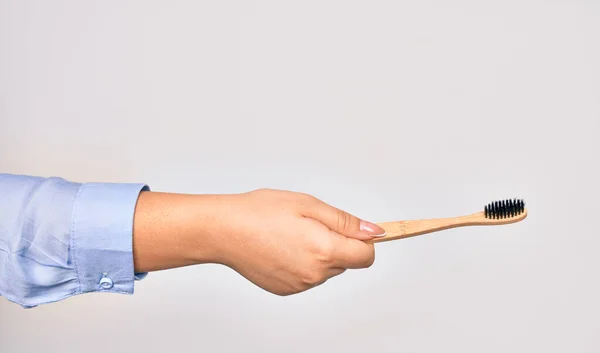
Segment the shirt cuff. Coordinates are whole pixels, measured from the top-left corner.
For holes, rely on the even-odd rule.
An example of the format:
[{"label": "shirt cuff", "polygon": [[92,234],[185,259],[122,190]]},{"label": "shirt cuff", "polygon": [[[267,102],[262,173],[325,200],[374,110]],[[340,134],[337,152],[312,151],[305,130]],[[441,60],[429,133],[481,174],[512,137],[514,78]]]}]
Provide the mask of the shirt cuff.
[{"label": "shirt cuff", "polygon": [[145,277],[148,273],[134,273],[133,250],[133,224],[135,209],[140,192],[150,190],[146,184],[110,183],[84,183],[80,188],[74,203],[71,230],[71,252],[73,264],[78,280],[80,293],[91,292],[108,292],[128,294],[133,294],[134,288],[134,281]]}]

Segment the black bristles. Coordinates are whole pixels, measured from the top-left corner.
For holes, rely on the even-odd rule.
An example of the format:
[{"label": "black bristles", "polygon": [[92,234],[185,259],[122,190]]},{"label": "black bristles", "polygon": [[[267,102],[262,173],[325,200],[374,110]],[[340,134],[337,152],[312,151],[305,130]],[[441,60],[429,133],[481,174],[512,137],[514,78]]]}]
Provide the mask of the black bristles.
[{"label": "black bristles", "polygon": [[521,214],[525,211],[525,202],[520,199],[509,200],[495,201],[489,204],[484,207],[484,217],[491,219],[502,219],[509,218],[517,216]]}]

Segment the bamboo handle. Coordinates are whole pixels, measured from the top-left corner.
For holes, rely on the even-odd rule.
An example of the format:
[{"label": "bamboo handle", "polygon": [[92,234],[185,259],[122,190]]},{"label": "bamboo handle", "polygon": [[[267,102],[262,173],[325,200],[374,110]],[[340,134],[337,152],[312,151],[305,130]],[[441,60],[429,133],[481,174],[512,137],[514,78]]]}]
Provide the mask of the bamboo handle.
[{"label": "bamboo handle", "polygon": [[525,209],[523,213],[513,217],[502,219],[490,219],[485,217],[484,212],[481,212],[470,215],[460,217],[402,221],[379,223],[377,224],[387,231],[385,237],[375,238],[366,242],[371,243],[377,243],[406,238],[452,228],[467,226],[500,225],[513,223],[521,221],[527,217],[527,210]]}]

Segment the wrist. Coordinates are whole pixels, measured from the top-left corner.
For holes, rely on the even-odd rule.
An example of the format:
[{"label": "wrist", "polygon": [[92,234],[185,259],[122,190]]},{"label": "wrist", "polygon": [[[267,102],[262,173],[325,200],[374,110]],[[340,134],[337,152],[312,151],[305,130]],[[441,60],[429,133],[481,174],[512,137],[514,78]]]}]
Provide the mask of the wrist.
[{"label": "wrist", "polygon": [[136,272],[146,272],[220,261],[218,245],[220,225],[221,221],[219,204],[223,203],[220,196],[206,195],[191,195],[151,192],[142,192],[139,197],[135,213],[133,237],[134,260]]},{"label": "wrist", "polygon": [[233,195],[188,195],[189,199],[187,204],[182,206],[182,209],[188,210],[190,213],[182,222],[185,226],[184,236],[182,241],[185,245],[185,255],[193,264],[212,263],[221,263],[225,262],[224,252],[227,238],[227,210],[231,205]]}]

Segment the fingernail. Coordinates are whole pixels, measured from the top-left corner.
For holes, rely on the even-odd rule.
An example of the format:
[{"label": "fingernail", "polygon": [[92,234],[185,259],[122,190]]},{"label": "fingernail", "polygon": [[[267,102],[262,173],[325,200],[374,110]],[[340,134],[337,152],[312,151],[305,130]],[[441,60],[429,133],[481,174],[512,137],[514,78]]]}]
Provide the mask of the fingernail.
[{"label": "fingernail", "polygon": [[386,231],[378,225],[362,220],[360,222],[360,230],[372,236],[377,237],[382,237],[386,235]]}]

